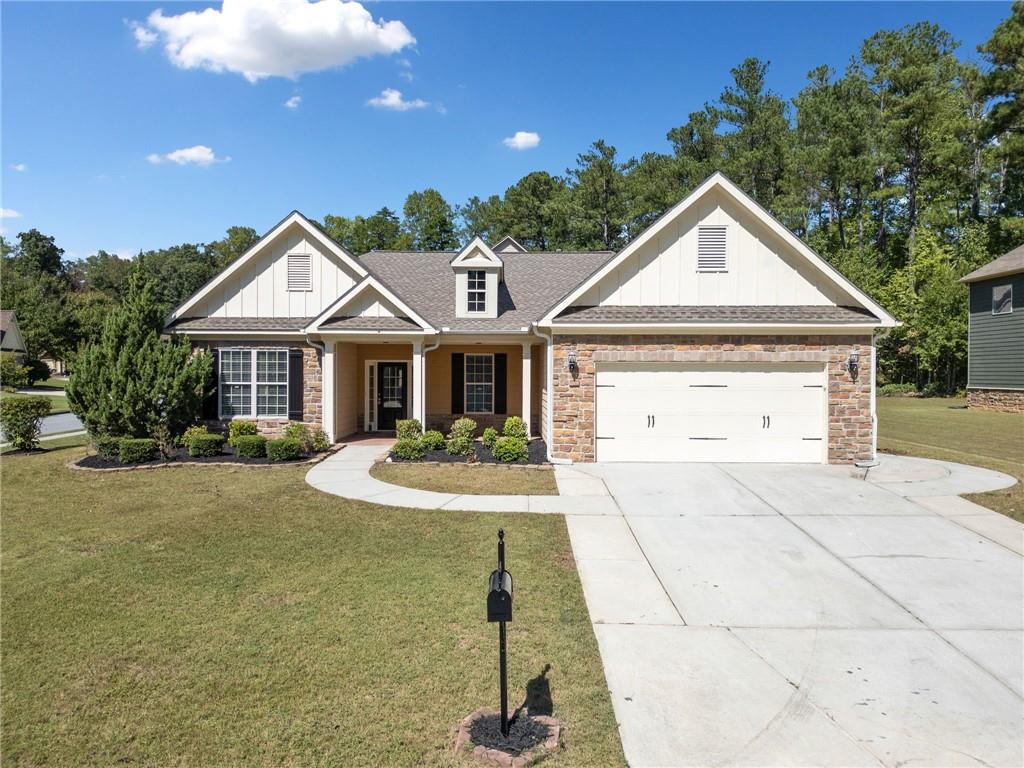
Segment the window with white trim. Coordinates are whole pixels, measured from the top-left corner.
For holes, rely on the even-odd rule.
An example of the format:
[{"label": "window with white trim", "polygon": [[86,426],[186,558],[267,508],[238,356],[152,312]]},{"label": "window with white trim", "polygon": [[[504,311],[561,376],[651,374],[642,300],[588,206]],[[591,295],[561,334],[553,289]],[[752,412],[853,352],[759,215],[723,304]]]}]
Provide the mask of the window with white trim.
[{"label": "window with white trim", "polygon": [[287,418],[288,414],[288,349],[220,349],[218,387],[221,418],[249,417]]},{"label": "window with white trim", "polygon": [[494,354],[465,354],[464,359],[465,413],[470,414],[488,414],[494,412]]},{"label": "window with white trim", "polygon": [[483,270],[469,270],[467,276],[467,312],[486,312],[486,272]]},{"label": "window with white trim", "polygon": [[727,225],[698,225],[697,272],[727,272]]},{"label": "window with white trim", "polygon": [[994,286],[992,289],[992,315],[1008,314],[1012,313],[1012,305],[1013,297],[1012,284],[1004,284],[1006,285]]},{"label": "window with white trim", "polygon": [[287,254],[287,291],[312,291],[311,261],[311,256],[307,254]]}]

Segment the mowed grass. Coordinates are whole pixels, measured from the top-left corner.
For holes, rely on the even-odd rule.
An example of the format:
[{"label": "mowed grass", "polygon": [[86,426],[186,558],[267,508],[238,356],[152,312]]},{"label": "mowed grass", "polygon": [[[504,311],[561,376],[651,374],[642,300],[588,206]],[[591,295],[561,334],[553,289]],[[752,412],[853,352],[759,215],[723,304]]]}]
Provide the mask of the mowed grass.
[{"label": "mowed grass", "polygon": [[289,765],[388,766],[455,765],[450,749],[456,722],[480,705],[497,705],[497,627],[484,622],[485,580],[495,565],[496,529],[507,529],[509,567],[515,576],[515,617],[509,631],[509,675],[512,703],[522,701],[528,682],[546,669],[556,716],[565,723],[565,751],[549,762],[554,766],[615,766],[624,764],[603,671],[561,516],[480,514],[400,509],[348,501],[317,492],[302,481],[307,468],[174,468],[103,474],[70,471],[63,464],[84,452],[82,447],[2,458],[3,528],[2,543],[2,749],[4,766],[189,765]]},{"label": "mowed grass", "polygon": [[33,395],[21,393],[4,391],[0,391],[0,399],[23,399],[29,397],[45,397],[51,404],[50,414],[66,413],[70,411],[66,397],[63,395]]},{"label": "mowed grass", "polygon": [[1019,483],[1005,490],[966,495],[968,499],[1024,523],[1024,415],[966,409],[964,399],[942,398],[879,398],[877,402],[879,425],[879,450],[886,452],[952,461],[990,468],[1016,477]]},{"label": "mowed grass", "polygon": [[549,468],[506,467],[483,464],[428,465],[378,462],[371,470],[370,475],[383,482],[430,491],[465,494],[522,495],[557,495],[558,491],[553,470]]}]

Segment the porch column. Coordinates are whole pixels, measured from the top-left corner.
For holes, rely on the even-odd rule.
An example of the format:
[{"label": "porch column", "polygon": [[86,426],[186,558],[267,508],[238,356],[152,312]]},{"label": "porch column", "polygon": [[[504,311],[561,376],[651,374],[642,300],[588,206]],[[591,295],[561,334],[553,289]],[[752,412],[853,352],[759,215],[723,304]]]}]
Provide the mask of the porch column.
[{"label": "porch column", "polygon": [[330,444],[335,442],[336,422],[335,412],[336,394],[335,342],[325,340],[321,374],[322,392],[322,403],[321,407],[322,427],[326,433]]},{"label": "porch column", "polygon": [[425,426],[425,413],[424,409],[425,391],[423,376],[424,369],[423,360],[423,345],[421,341],[412,342],[413,349],[412,356],[412,394],[411,417],[419,420],[421,424]]},{"label": "porch column", "polygon": [[532,436],[531,419],[531,406],[532,384],[531,366],[532,358],[532,344],[527,342],[522,342],[522,417],[525,423],[528,438]]}]

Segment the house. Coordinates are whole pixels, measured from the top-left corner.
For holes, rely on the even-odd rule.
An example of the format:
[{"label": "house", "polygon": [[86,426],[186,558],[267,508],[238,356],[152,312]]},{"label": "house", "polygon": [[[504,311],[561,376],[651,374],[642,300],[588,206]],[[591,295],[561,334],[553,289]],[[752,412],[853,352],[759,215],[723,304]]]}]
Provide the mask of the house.
[{"label": "house", "polygon": [[0,352],[13,354],[23,357],[27,352],[18,324],[15,312],[11,310],[0,310]]},{"label": "house", "polygon": [[844,463],[871,460],[874,455],[874,332],[897,322],[723,175],[716,173],[617,253],[535,252],[508,237],[492,245],[476,238],[458,252],[347,252],[298,212],[291,213],[242,256],[181,305],[168,317],[168,329],[214,351],[219,383],[206,415],[210,420],[257,419],[262,430],[274,433],[290,418],[322,426],[332,441],[360,431],[388,431],[405,416],[443,430],[457,417],[468,414],[482,426],[500,426],[507,415],[523,415],[533,436],[543,436],[554,461],[751,461]]},{"label": "house", "polygon": [[968,383],[967,390],[967,407],[1012,412],[1024,412],[1024,243],[1013,250],[961,278],[969,287]]}]

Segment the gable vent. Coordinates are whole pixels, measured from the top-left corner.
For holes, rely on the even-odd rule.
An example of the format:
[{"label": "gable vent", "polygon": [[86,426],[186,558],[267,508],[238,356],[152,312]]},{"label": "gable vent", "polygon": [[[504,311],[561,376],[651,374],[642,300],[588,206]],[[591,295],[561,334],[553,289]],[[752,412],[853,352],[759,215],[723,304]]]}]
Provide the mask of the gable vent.
[{"label": "gable vent", "polygon": [[709,272],[727,272],[727,225],[700,225],[698,229],[698,239],[697,270]]},{"label": "gable vent", "polygon": [[287,261],[287,289],[290,291],[312,291],[311,263],[311,256],[304,254],[288,254]]}]

